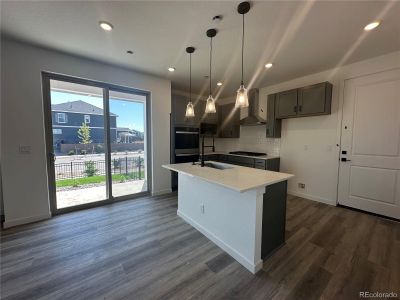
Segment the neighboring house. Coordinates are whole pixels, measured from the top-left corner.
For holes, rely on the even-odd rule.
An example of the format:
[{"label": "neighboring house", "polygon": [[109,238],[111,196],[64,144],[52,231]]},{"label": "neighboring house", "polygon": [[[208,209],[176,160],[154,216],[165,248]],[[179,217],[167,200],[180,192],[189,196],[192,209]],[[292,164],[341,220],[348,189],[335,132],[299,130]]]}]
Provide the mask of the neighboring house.
[{"label": "neighboring house", "polygon": [[120,143],[131,143],[137,141],[143,141],[144,137],[144,133],[133,129],[122,127],[118,127],[117,130],[117,142]]},{"label": "neighboring house", "polygon": [[[79,144],[78,130],[85,122],[90,129],[90,135],[93,143],[104,143],[104,110],[79,99],[78,101],[74,101],[52,105],[52,119],[53,139],[54,145],[65,144]],[[110,132],[111,142],[116,142],[117,136],[116,120],[117,115],[113,113],[110,113]]]}]

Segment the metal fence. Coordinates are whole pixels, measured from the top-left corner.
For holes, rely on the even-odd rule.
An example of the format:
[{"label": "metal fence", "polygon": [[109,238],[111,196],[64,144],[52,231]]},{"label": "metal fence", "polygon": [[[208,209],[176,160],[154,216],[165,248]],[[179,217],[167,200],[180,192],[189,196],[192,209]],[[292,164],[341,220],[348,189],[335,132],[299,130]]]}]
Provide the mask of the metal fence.
[{"label": "metal fence", "polygon": [[[85,177],[101,175],[106,175],[106,165],[105,160],[86,160],[84,161],[72,161],[65,163],[55,163],[55,170],[56,180],[69,179],[81,178]],[[137,180],[145,179],[143,177],[145,168],[144,161],[144,157],[129,157],[125,156],[127,157],[113,158],[111,160],[111,174],[118,174],[128,176],[132,179]]]}]

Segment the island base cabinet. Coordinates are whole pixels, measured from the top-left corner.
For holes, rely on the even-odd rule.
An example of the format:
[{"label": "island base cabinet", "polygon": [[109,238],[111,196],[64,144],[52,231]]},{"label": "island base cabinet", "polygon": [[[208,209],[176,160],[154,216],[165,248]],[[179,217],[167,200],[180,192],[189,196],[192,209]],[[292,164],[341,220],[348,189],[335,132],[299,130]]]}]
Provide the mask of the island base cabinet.
[{"label": "island base cabinet", "polygon": [[177,214],[188,223],[194,227],[236,260],[251,272],[255,273],[261,269],[263,264],[261,257],[261,238],[262,216],[262,207],[264,187],[251,190],[244,192],[240,192],[203,180],[199,178],[181,173],[179,173],[178,206]]},{"label": "island base cabinet", "polygon": [[265,193],[263,197],[263,205],[262,228],[261,257],[263,259],[267,258],[285,243],[286,208],[287,194],[287,181],[280,182],[270,185],[265,188]]}]

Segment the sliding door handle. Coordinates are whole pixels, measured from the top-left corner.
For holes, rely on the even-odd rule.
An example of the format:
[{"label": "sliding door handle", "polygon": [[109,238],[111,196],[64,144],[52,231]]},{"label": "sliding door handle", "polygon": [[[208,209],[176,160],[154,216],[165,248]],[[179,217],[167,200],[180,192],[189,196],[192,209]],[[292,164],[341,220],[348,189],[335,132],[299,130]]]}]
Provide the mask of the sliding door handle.
[{"label": "sliding door handle", "polygon": [[348,159],[343,157],[344,158],[341,158],[342,163],[343,162],[347,162],[352,161]]}]

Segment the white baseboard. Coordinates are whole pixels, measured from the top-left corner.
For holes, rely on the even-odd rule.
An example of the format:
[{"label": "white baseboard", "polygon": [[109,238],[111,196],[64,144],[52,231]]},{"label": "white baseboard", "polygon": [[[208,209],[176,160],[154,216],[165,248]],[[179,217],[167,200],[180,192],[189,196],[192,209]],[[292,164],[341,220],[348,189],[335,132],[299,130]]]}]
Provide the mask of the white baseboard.
[{"label": "white baseboard", "polygon": [[5,227],[3,228],[8,228],[20,225],[31,223],[48,219],[52,217],[50,213],[41,215],[35,216],[33,216],[22,218],[15,219],[9,220],[6,219],[3,225]]},{"label": "white baseboard", "polygon": [[151,192],[152,197],[153,196],[155,196],[171,193],[172,191],[172,189],[166,189],[164,190],[157,191]]},{"label": "white baseboard", "polygon": [[230,246],[221,240],[216,236],[191,218],[186,215],[178,210],[177,213],[180,217],[188,223],[199,231],[213,242],[222,249],[230,255],[247,269],[254,274],[258,272],[262,268],[263,264],[263,260],[261,259],[255,264],[252,263],[247,259]]},{"label": "white baseboard", "polygon": [[325,198],[315,196],[308,194],[290,190],[287,191],[288,194],[303,198],[314,201],[324,203],[329,205],[336,206],[336,200],[325,199]]}]

